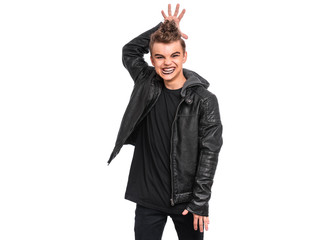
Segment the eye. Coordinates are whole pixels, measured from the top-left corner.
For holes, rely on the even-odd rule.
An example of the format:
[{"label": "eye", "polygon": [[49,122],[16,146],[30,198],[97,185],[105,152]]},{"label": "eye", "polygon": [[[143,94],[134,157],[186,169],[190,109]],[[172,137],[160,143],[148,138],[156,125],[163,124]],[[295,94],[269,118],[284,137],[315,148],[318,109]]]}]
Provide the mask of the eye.
[{"label": "eye", "polygon": [[163,57],[161,56],[156,56],[157,59],[163,59]]},{"label": "eye", "polygon": [[171,56],[174,58],[179,57],[179,54],[175,54]]}]

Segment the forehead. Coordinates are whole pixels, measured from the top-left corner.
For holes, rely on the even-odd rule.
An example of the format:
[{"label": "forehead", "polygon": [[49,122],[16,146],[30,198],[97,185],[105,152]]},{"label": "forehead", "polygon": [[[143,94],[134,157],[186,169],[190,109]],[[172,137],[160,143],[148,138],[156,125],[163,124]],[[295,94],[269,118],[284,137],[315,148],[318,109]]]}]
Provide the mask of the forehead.
[{"label": "forehead", "polygon": [[176,52],[178,52],[182,53],[183,51],[182,46],[179,40],[176,41],[168,43],[155,42],[153,45],[152,50],[152,54],[170,55]]}]

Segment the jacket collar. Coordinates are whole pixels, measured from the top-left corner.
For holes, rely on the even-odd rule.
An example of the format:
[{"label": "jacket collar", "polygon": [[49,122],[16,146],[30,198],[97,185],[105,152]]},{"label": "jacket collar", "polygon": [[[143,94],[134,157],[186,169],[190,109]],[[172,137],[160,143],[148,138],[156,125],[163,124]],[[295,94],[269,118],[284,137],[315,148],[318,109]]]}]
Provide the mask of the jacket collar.
[{"label": "jacket collar", "polygon": [[210,83],[205,79],[196,73],[192,71],[187,69],[183,69],[183,73],[186,78],[186,81],[183,86],[181,92],[181,96],[184,97],[186,96],[186,91],[188,87],[199,85],[205,87],[206,89],[209,87]]}]

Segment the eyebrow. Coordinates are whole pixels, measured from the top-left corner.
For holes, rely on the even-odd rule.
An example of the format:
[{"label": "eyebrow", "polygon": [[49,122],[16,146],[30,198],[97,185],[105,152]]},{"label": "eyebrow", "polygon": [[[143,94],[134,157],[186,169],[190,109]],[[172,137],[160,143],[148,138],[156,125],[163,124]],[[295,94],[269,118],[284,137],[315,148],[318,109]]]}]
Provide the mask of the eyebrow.
[{"label": "eyebrow", "polygon": [[[182,54],[178,51],[173,53],[170,55],[178,54]],[[153,56],[160,56],[165,57],[161,54],[156,54]]]}]

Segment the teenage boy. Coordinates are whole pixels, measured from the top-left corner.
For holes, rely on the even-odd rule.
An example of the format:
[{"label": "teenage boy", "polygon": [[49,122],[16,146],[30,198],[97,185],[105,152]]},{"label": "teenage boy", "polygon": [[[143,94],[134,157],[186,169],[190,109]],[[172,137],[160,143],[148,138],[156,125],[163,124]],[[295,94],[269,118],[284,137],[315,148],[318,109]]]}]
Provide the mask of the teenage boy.
[{"label": "teenage boy", "polygon": [[[123,63],[134,81],[134,88],[128,105],[121,123],[115,146],[108,163],[114,159],[124,144],[131,144],[135,146],[126,192],[125,198],[136,203],[135,218],[135,239],[140,240],[161,239],[165,224],[169,215],[173,220],[179,239],[186,240],[203,239],[203,229],[208,230],[209,219],[208,214],[208,204],[211,193],[211,188],[218,160],[218,155],[222,145],[222,128],[217,100],[216,96],[207,90],[210,83],[194,72],[182,68],[187,59],[186,45],[183,39],[188,37],[180,31],[179,24],[186,10],[183,10],[179,16],[179,3],[172,16],[170,3],[168,9],[168,16],[162,11],[164,22],[135,38],[123,47]],[[144,54],[150,52],[151,63],[155,67],[149,67],[144,58]]]}]

